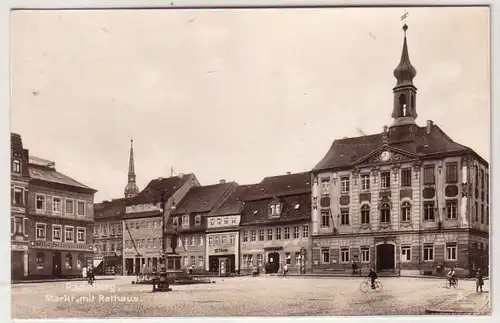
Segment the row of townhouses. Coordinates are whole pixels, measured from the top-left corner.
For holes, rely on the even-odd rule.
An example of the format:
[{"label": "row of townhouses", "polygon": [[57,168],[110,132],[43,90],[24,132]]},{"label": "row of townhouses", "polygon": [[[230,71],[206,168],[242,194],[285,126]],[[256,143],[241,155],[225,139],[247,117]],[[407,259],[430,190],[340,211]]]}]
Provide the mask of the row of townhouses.
[{"label": "row of townhouses", "polygon": [[[144,265],[157,265],[175,229],[179,234],[178,252],[182,255],[183,266],[202,271],[217,271],[219,257],[229,258],[232,272],[244,272],[257,265],[274,272],[286,263],[291,270],[321,272],[349,270],[353,261],[361,268],[372,267],[379,271],[417,271],[424,274],[435,274],[452,265],[466,275],[479,267],[488,268],[489,229],[489,177],[488,162],[471,149],[455,142],[438,126],[429,120],[424,126],[417,125],[417,89],[412,82],[417,73],[409,58],[405,24],[405,33],[400,63],[393,72],[397,82],[393,90],[392,124],[376,134],[335,140],[327,153],[310,172],[269,177],[254,185],[238,185],[232,182],[201,187],[193,174],[152,181],[144,191],[134,190],[135,197],[104,202],[95,207],[105,209],[96,218],[95,238],[103,255],[122,245],[123,257],[119,262],[125,273],[136,273]],[[122,220],[120,232],[122,241],[113,243],[107,235],[111,222],[107,217],[115,219],[119,212]],[[130,174],[127,188],[135,187],[135,174]]]}]

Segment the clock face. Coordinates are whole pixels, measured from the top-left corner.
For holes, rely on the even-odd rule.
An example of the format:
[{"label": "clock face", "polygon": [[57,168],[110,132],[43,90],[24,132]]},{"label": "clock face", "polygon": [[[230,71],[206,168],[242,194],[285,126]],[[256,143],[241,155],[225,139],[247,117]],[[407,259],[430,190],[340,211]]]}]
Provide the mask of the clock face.
[{"label": "clock face", "polygon": [[389,151],[385,151],[381,153],[380,157],[382,161],[388,161],[390,158],[390,153]]}]

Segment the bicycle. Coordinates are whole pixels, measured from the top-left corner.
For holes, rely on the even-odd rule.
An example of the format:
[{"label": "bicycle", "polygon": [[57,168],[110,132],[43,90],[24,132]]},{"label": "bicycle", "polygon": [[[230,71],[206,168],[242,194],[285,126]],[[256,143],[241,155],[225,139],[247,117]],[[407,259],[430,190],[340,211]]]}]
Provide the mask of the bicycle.
[{"label": "bicycle", "polygon": [[[366,293],[369,289],[373,289],[371,287],[371,283],[370,279],[366,279],[366,280],[360,283],[360,290],[364,293]],[[380,292],[383,288],[383,286],[381,282],[377,280],[376,280],[374,284],[375,286],[375,290],[376,292]]]},{"label": "bicycle", "polygon": [[454,278],[455,279],[446,279],[446,288],[449,289],[453,286],[455,288],[459,287],[458,286],[458,279]]},{"label": "bicycle", "polygon": [[95,276],[94,278],[93,274],[89,274],[91,275],[88,275],[88,283],[90,286],[94,286],[93,285],[95,281]]}]

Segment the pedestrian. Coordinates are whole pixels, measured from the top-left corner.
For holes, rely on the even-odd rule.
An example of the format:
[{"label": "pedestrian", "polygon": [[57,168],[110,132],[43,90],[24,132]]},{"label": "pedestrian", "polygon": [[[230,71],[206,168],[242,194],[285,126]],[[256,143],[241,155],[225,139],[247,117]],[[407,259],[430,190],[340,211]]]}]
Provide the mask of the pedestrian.
[{"label": "pedestrian", "polygon": [[83,279],[87,278],[87,268],[85,265],[82,269],[82,277]]},{"label": "pedestrian", "polygon": [[357,266],[356,262],[353,260],[352,261],[352,275],[355,275],[356,274]]},{"label": "pedestrian", "polygon": [[286,263],[283,268],[283,273],[285,277],[287,276],[288,272],[288,267]]},{"label": "pedestrian", "polygon": [[476,292],[483,292],[483,287],[484,283],[483,276],[481,268],[478,268],[477,272],[476,273]]}]

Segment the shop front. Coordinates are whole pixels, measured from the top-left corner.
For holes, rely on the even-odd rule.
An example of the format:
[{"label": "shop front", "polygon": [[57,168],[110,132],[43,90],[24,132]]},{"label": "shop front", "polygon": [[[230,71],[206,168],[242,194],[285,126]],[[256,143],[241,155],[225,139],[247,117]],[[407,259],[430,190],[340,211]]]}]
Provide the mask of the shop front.
[{"label": "shop front", "polygon": [[[225,270],[229,273],[239,273],[239,251],[238,245],[235,238],[226,240],[220,236],[222,234],[212,234],[208,235],[207,253],[207,257],[206,270],[215,273],[219,273],[221,261],[224,262]],[[237,233],[233,233],[234,235]]]}]

